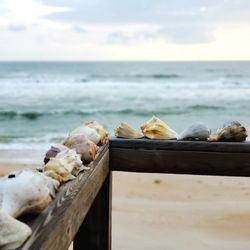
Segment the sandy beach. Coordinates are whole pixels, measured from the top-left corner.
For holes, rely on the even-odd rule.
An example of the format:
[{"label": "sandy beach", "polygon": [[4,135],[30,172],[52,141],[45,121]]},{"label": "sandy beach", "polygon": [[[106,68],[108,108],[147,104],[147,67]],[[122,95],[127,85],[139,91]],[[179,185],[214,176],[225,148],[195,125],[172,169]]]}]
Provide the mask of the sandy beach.
[{"label": "sandy beach", "polygon": [[[216,249],[221,250],[250,249],[250,240],[249,236],[250,226],[250,179],[246,178],[226,177],[209,177],[199,176],[123,173],[113,172],[113,202],[112,249],[117,250],[129,249],[140,250],[162,250],[168,249],[172,250],[197,249]],[[0,166],[1,174],[5,174],[14,169],[18,169],[28,167],[34,168],[41,165],[43,153],[36,151],[29,152],[20,150],[10,151],[6,149],[0,152]]]}]

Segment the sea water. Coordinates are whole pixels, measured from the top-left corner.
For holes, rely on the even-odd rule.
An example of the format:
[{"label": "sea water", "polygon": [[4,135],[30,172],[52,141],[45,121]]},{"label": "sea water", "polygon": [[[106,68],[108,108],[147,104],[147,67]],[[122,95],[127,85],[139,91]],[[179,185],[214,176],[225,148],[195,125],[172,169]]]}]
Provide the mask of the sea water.
[{"label": "sea water", "polygon": [[68,132],[84,121],[96,120],[105,126],[112,136],[114,127],[120,122],[124,121],[139,129],[139,125],[154,115],[162,119],[172,128],[179,132],[194,122],[204,122],[212,131],[221,126],[226,122],[233,120],[238,120],[250,130],[250,62],[238,62],[233,62],[0,62],[0,149],[17,148],[46,148],[51,144],[60,142],[67,136]]}]

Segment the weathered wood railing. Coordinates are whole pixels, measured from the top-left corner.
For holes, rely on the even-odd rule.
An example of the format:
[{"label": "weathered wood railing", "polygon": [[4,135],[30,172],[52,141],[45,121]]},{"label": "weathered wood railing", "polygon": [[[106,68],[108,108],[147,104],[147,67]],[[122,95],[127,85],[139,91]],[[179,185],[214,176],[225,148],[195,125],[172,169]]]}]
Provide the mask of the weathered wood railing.
[{"label": "weathered wood railing", "polygon": [[145,139],[135,140],[130,140],[112,139],[110,142],[110,164],[111,170],[118,171],[140,172],[155,173],[166,173],[185,174],[208,175],[231,176],[250,176],[250,143],[236,143],[216,142],[216,143],[192,141],[158,141],[160,140],[154,141]]},{"label": "weathered wood railing", "polygon": [[111,199],[110,195],[111,175],[109,169],[109,153],[108,144],[99,150],[95,160],[89,165],[90,169],[84,172],[79,174],[75,180],[69,182],[62,186],[55,199],[37,218],[27,222],[31,227],[33,232],[30,238],[24,244],[20,249],[27,250],[37,250],[41,249],[48,250],[63,250],[68,248],[74,239],[74,249],[109,249],[111,224]]},{"label": "weathered wood railing", "polygon": [[94,162],[89,165],[90,170],[80,174],[76,179],[66,184],[62,187],[54,201],[50,205],[42,214],[32,220],[25,221],[32,227],[33,232],[31,236],[20,249],[27,250],[39,249],[52,250],[59,250],[67,249],[73,240],[73,249],[107,250],[111,248],[111,202],[112,192],[111,188],[112,182],[112,171],[148,172],[149,173],[166,173],[208,175],[231,176],[250,176],[250,143],[223,143],[167,141],[155,141],[144,139],[132,140],[111,138],[108,144],[101,148]]}]

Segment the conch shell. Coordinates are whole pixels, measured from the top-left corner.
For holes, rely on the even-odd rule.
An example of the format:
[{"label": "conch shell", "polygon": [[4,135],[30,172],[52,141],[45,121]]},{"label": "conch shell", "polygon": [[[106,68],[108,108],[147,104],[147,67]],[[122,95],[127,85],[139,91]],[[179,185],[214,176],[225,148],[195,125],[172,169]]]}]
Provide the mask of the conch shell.
[{"label": "conch shell", "polygon": [[44,158],[44,162],[45,164],[51,159],[49,158],[56,157],[56,155],[62,151],[67,150],[65,149],[69,149],[66,146],[59,144],[58,145],[52,146],[51,147],[46,153]]},{"label": "conch shell", "polygon": [[96,144],[102,145],[107,143],[108,139],[108,132],[104,129],[102,125],[101,126],[98,122],[94,121],[90,121],[92,122],[85,122],[84,125],[91,128],[95,129],[96,131],[99,135],[100,137],[100,141]]},{"label": "conch shell", "polygon": [[75,178],[79,173],[81,171],[88,168],[83,165],[79,154],[77,154],[75,150],[67,149],[57,154],[55,158],[50,158],[50,160],[44,167],[44,174],[58,181],[62,184],[66,182]]},{"label": "conch shell", "polygon": [[86,136],[89,140],[93,142],[97,145],[102,145],[106,143],[107,143],[108,138],[108,134],[106,130],[98,123],[95,121],[91,121],[93,122],[86,122],[82,124],[82,125],[71,132],[69,136],[78,135],[82,135]]},{"label": "conch shell", "polygon": [[4,212],[8,214],[13,217],[17,217],[25,213],[33,213],[37,214],[41,212],[45,208],[46,208],[54,196],[59,187],[59,183],[51,178],[41,173],[26,169],[19,171],[10,173],[9,175],[4,177],[0,179],[0,211]]},{"label": "conch shell", "polygon": [[17,248],[21,246],[28,237],[30,236],[32,232],[30,228],[25,224],[12,217],[4,212],[0,211],[0,249],[3,250],[12,250]]},{"label": "conch shell", "polygon": [[141,138],[144,136],[138,132],[129,125],[126,123],[123,122],[121,123],[116,127],[114,131],[115,131],[115,135],[116,137],[127,138],[135,139],[137,138]]},{"label": "conch shell", "polygon": [[180,140],[193,140],[206,141],[209,136],[209,130],[206,126],[201,123],[198,123],[194,124],[185,129],[178,137],[177,139]]},{"label": "conch shell", "polygon": [[145,136],[151,139],[176,139],[178,136],[179,135],[166,124],[158,118],[154,116],[145,123],[141,125],[141,130],[144,135]]},{"label": "conch shell", "polygon": [[87,138],[84,134],[72,134],[65,140],[64,145],[71,149],[75,149],[77,153],[81,155],[81,158],[83,162],[88,163],[94,160],[98,148],[95,143],[94,143]]},{"label": "conch shell", "polygon": [[247,134],[246,128],[236,121],[234,121],[229,124],[224,126],[223,128],[219,129],[213,134],[209,136],[208,141],[213,142],[217,141],[234,142],[241,142],[246,140]]},{"label": "conch shell", "polygon": [[85,136],[91,141],[97,145],[101,141],[101,137],[94,128],[93,128],[86,126],[83,125],[79,127],[72,131],[69,136],[71,137],[72,136],[81,136],[81,135]]}]

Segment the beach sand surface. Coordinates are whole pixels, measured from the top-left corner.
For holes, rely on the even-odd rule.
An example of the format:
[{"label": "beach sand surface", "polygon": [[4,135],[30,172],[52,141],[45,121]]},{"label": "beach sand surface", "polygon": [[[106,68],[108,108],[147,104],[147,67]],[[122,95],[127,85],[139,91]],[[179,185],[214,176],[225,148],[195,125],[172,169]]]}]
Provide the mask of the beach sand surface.
[{"label": "beach sand surface", "polygon": [[[200,176],[163,174],[143,174],[119,172],[113,172],[113,178],[112,249],[117,250],[163,250],[167,249],[174,250],[190,249],[194,250],[198,249],[235,250],[250,250],[250,178]],[[38,151],[2,150],[0,153],[0,173],[3,175],[15,169],[28,168],[34,168],[42,164],[43,153]]]}]

